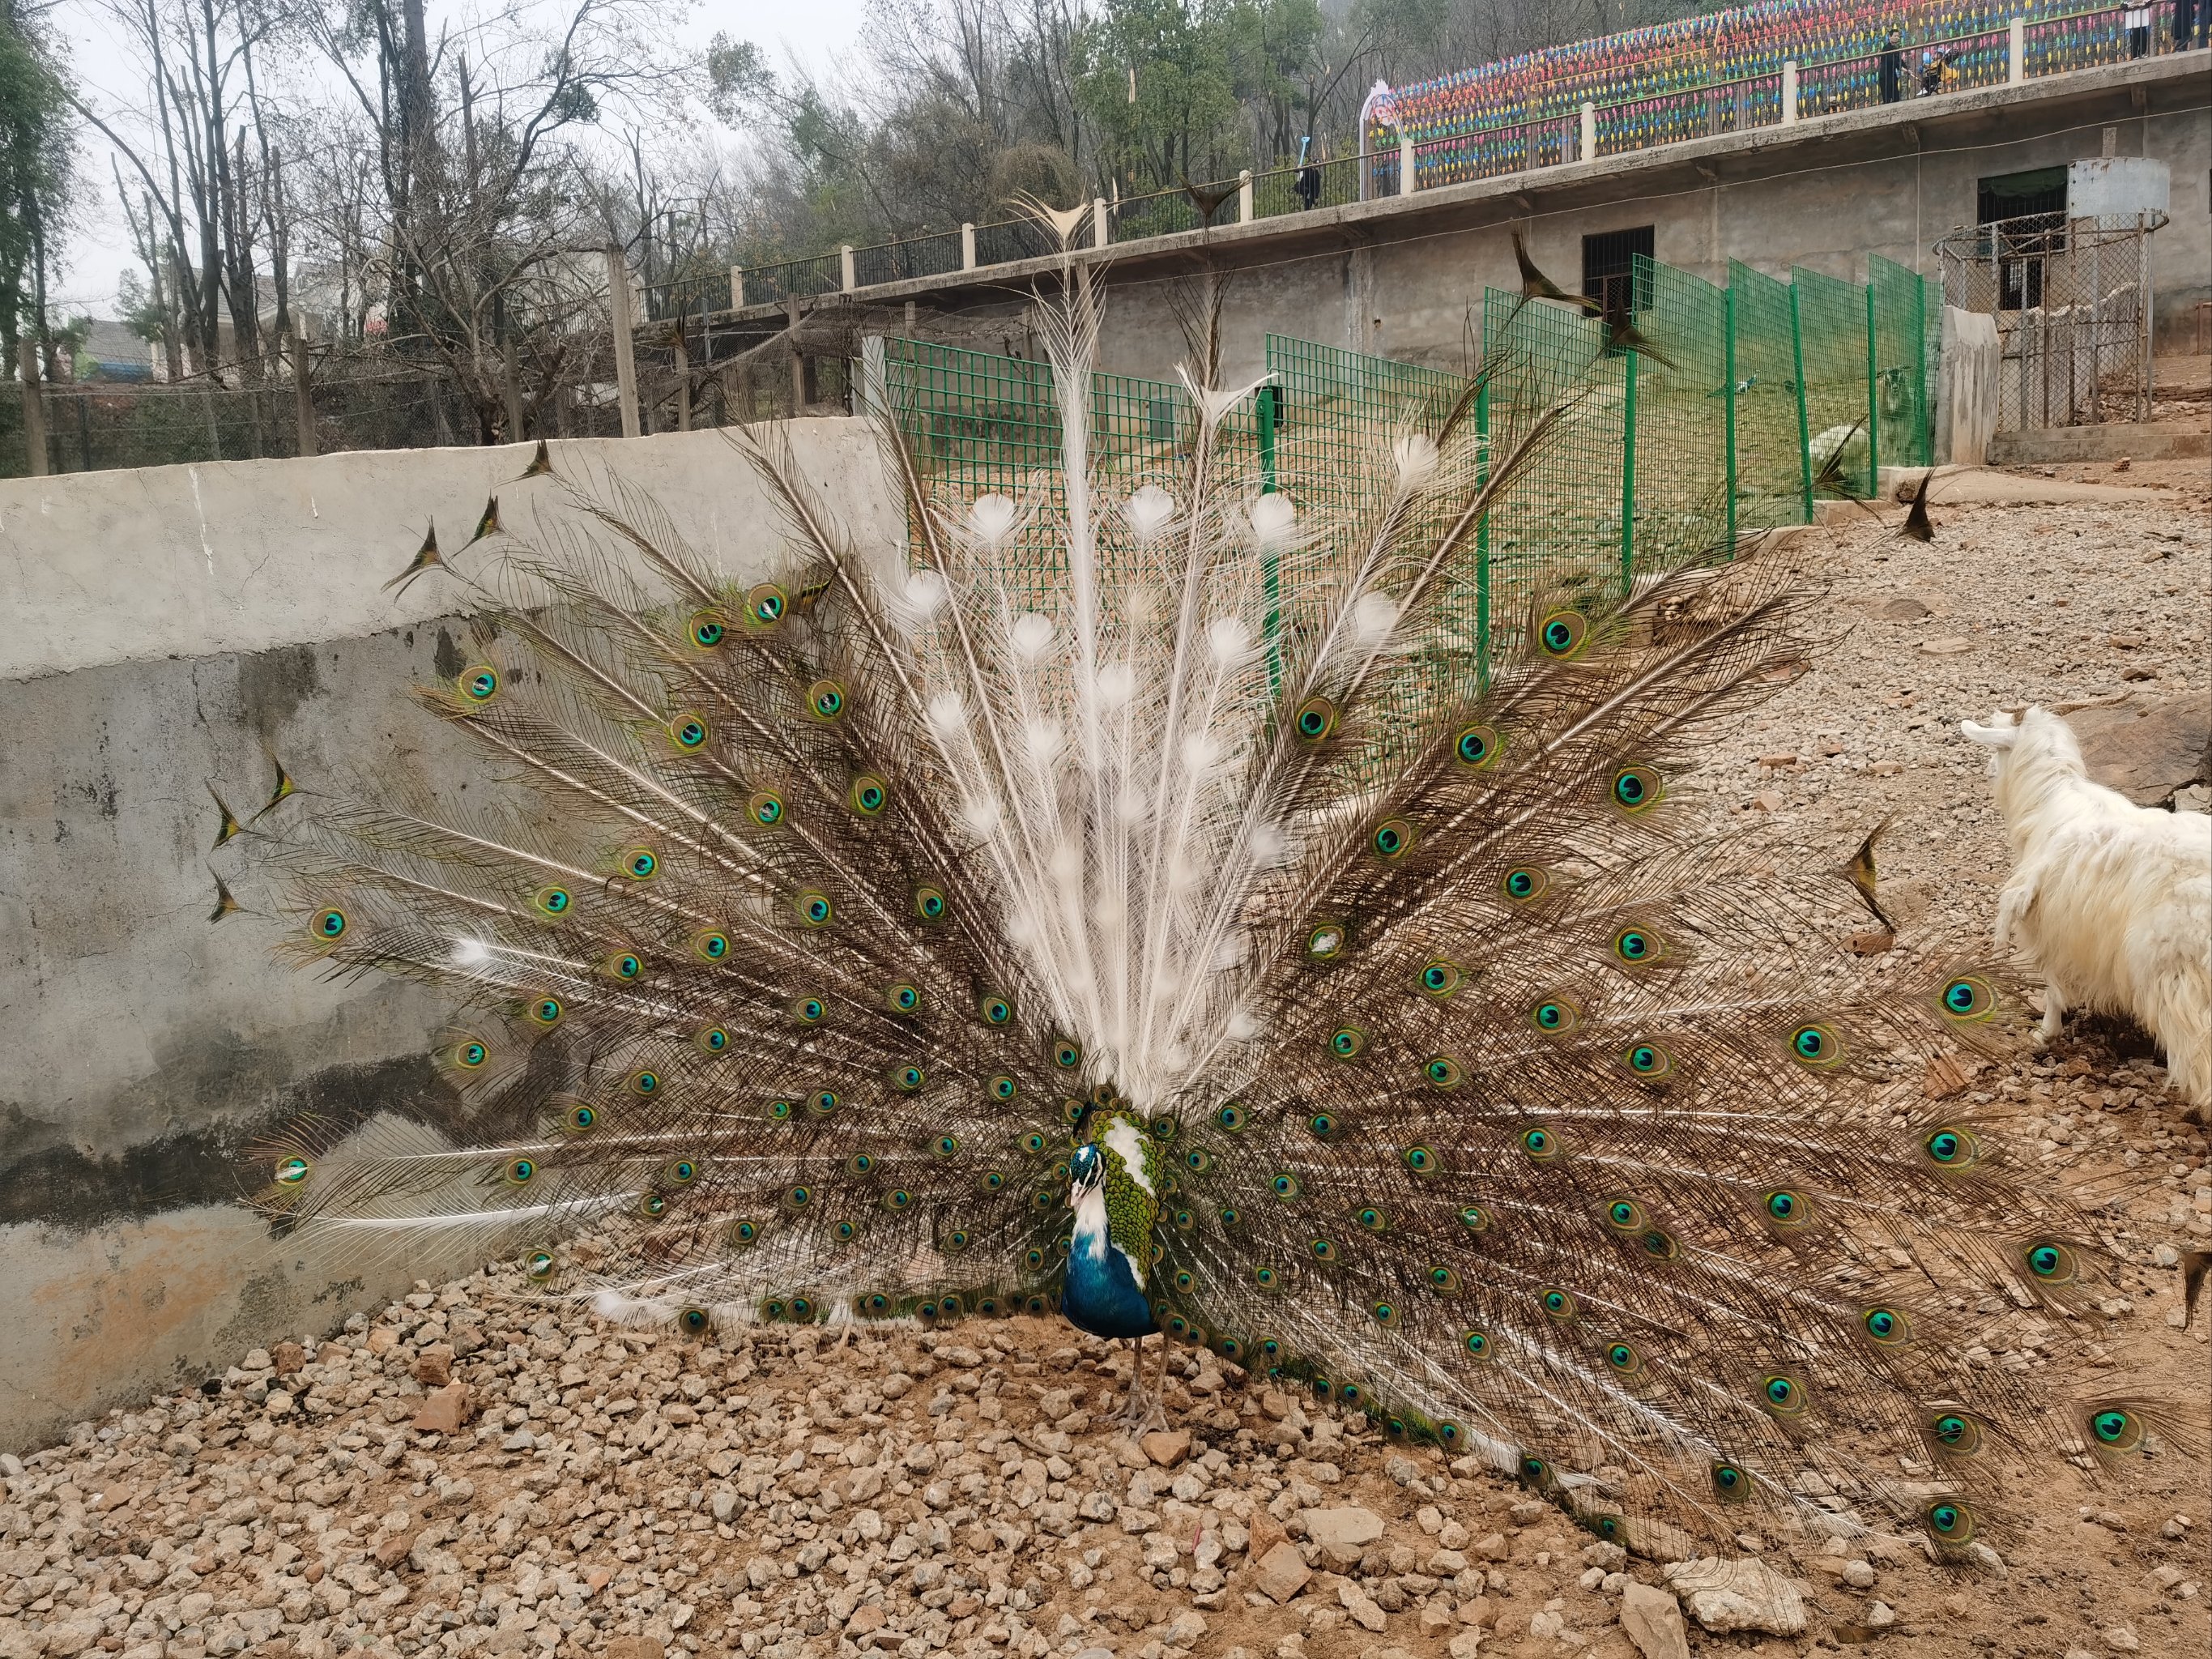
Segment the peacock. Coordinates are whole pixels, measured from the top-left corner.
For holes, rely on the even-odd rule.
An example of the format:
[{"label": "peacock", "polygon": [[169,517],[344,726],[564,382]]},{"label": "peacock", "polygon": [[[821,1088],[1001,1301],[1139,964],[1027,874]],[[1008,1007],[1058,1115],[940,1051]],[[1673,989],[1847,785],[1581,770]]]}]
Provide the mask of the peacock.
[{"label": "peacock", "polygon": [[[1051,1314],[1104,1340],[1189,1345],[1513,1474],[1609,1540],[1663,1525],[1725,1540],[1752,1510],[1800,1505],[1806,1469],[1879,1486],[1893,1455],[1923,1479],[1882,1487],[1894,1516],[1963,1560],[1999,1525],[1993,1471],[2033,1455],[2132,1458],[2177,1431],[2154,1402],[2057,1384],[2098,1268],[2087,1224],[2008,1158],[1997,1112],[1923,1088],[1954,1050],[2003,1044],[2017,1001],[1999,970],[1966,963],[1929,975],[1838,948],[1874,875],[1711,830],[1686,781],[1700,747],[1798,674],[1836,629],[1821,590],[1702,528],[1633,577],[1564,559],[1495,561],[1506,613],[1471,625],[1478,540],[1510,506],[1540,526],[1542,466],[1595,405],[1573,387],[1492,428],[1467,416],[1506,362],[1344,453],[1308,503],[1264,486],[1230,418],[1251,398],[1198,357],[1188,441],[1133,463],[1096,441],[1088,398],[1102,304],[1073,261],[1036,312],[1058,398],[1051,472],[965,499],[933,482],[884,398],[872,399],[908,525],[903,544],[856,544],[770,429],[736,432],[782,514],[791,560],[772,580],[727,581],[644,499],[532,464],[551,528],[526,542],[511,505],[471,547],[423,564],[477,616],[473,661],[414,696],[474,743],[491,787],[423,798],[371,789],[281,836],[288,950],[331,972],[406,975],[451,996],[436,1058],[478,1133],[463,1146],[403,1122],[292,1130],[266,1147],[265,1207],[283,1225],[421,1253],[465,1243],[517,1259],[542,1293],[702,1339],[747,1322],[951,1322]],[[2045,1371],[1971,1365],[1962,1321],[1989,1294],[2054,1316]],[[1138,1362],[1129,1422],[1160,1420]]]}]

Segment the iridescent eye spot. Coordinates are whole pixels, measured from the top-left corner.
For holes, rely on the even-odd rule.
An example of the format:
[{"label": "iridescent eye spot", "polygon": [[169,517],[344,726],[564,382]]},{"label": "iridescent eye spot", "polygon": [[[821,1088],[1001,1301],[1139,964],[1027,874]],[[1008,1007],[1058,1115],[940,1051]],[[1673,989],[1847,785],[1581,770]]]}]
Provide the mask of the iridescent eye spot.
[{"label": "iridescent eye spot", "polygon": [[1328,1050],[1332,1056],[1339,1060],[1349,1060],[1357,1057],[1364,1052],[1367,1045],[1367,1037],[1364,1030],[1354,1026],[1343,1026],[1333,1031],[1328,1040]]},{"label": "iridescent eye spot", "polygon": [[1529,903],[1541,896],[1548,886],[1548,877],[1542,869],[1534,866],[1518,866],[1508,871],[1500,882],[1501,890],[1505,899],[1516,903]]},{"label": "iridescent eye spot", "polygon": [[1339,923],[1327,921],[1310,929],[1306,944],[1306,953],[1312,959],[1323,962],[1334,960],[1341,955],[1347,943],[1347,931]]},{"label": "iridescent eye spot", "polygon": [[1463,976],[1459,966],[1449,960],[1438,958],[1429,963],[1421,970],[1418,981],[1420,990],[1425,994],[1439,1000],[1449,997],[1461,987]]},{"label": "iridescent eye spot", "polygon": [[566,1127],[577,1132],[587,1132],[598,1127],[599,1117],[596,1108],[588,1103],[578,1103],[569,1107],[565,1118]]},{"label": "iridescent eye spot", "polygon": [[2140,1419],[2125,1409],[2114,1407],[2094,1412],[2088,1420],[2093,1436],[2100,1445],[2116,1449],[2130,1449],[2142,1441],[2142,1428]]},{"label": "iridescent eye spot", "polygon": [[921,1088],[925,1080],[925,1074],[921,1067],[910,1065],[894,1069],[890,1078],[891,1086],[900,1093],[915,1093]]},{"label": "iridescent eye spot", "polygon": [[917,988],[909,983],[899,983],[890,988],[886,993],[886,1005],[891,1012],[901,1014],[914,1014],[921,1009],[922,1001],[921,994]]},{"label": "iridescent eye spot", "polygon": [[1970,1166],[1978,1159],[1978,1143],[1970,1131],[1954,1127],[1946,1126],[1932,1131],[1923,1139],[1923,1147],[1931,1162],[1942,1168],[1961,1169]]},{"label": "iridescent eye spot", "polygon": [[556,997],[548,996],[538,999],[530,1005],[529,1016],[533,1022],[542,1027],[550,1028],[559,1023],[565,1011],[561,1000]]},{"label": "iridescent eye spot", "polygon": [[1610,788],[1611,797],[1616,805],[1632,815],[1645,811],[1661,798],[1662,789],[1658,774],[1648,767],[1632,765],[1619,769],[1613,775]]},{"label": "iridescent eye spot", "polygon": [[1434,1172],[1438,1166],[1438,1161],[1431,1150],[1424,1146],[1415,1146],[1407,1149],[1402,1156],[1403,1161],[1409,1171],[1417,1175],[1427,1175]]},{"label": "iridescent eye spot", "polygon": [[1962,975],[1949,981],[1942,989],[1940,999],[1942,1013],[1954,1022],[1977,1022],[1988,1019],[1994,1013],[1997,1000],[1994,990],[1988,981],[1974,975]]},{"label": "iridescent eye spot", "polygon": [[312,1170],[312,1162],[302,1157],[294,1156],[281,1160],[274,1166],[273,1179],[281,1184],[295,1187],[305,1182]]},{"label": "iridescent eye spot", "polygon": [[1930,1426],[1930,1433],[1947,1450],[1969,1454],[1978,1449],[1980,1439],[1978,1426],[1972,1419],[1955,1413],[1946,1413],[1936,1418]]},{"label": "iridescent eye spot", "polygon": [[1750,1486],[1750,1477],[1739,1467],[1723,1462],[1713,1464],[1711,1472],[1711,1480],[1717,1494],[1724,1498],[1738,1498],[1747,1492]]},{"label": "iridescent eye spot", "polygon": [[690,1159],[678,1159],[671,1163],[666,1169],[667,1179],[678,1185],[688,1184],[697,1176],[699,1167],[696,1161]]},{"label": "iridescent eye spot", "polygon": [[702,1334],[710,1328],[712,1322],[710,1315],[704,1308],[691,1306],[680,1310],[678,1320],[680,1328],[686,1334],[694,1335]]},{"label": "iridescent eye spot", "polygon": [[1540,622],[1537,632],[1538,646],[1544,654],[1554,659],[1567,659],[1576,653],[1587,635],[1588,622],[1580,613],[1570,610],[1551,612]]},{"label": "iridescent eye spot", "polygon": [[757,1241],[760,1234],[760,1224],[752,1219],[740,1218],[731,1224],[730,1236],[732,1243],[741,1247],[749,1245]]},{"label": "iridescent eye spot", "polygon": [[1235,1133],[1242,1130],[1249,1120],[1244,1107],[1240,1103],[1230,1102],[1218,1108],[1215,1115],[1218,1126],[1225,1131]]},{"label": "iridescent eye spot", "polygon": [[1617,1198],[1609,1201],[1605,1210],[1604,1219],[1608,1226],[1618,1231],[1631,1232],[1640,1231],[1644,1224],[1644,1213],[1639,1205],[1631,1199]]},{"label": "iridescent eye spot", "polygon": [[623,872],[630,879],[641,882],[652,879],[659,873],[660,866],[657,855],[648,848],[638,848],[627,850],[623,858]]},{"label": "iridescent eye spot", "polygon": [[1862,1327],[1869,1339],[1878,1346],[1893,1346],[1901,1345],[1910,1340],[1911,1328],[1909,1320],[1899,1311],[1884,1306],[1868,1309],[1862,1316]]},{"label": "iridescent eye spot", "polygon": [[501,688],[501,679],[495,670],[484,665],[464,671],[458,678],[456,683],[462,695],[471,702],[483,704],[495,698]]},{"label": "iridescent eye spot", "polygon": [[942,1238],[943,1248],[947,1251],[955,1253],[966,1249],[972,1241],[971,1236],[966,1230],[956,1227],[947,1231]]},{"label": "iridescent eye spot", "polygon": [[649,1097],[657,1093],[661,1086],[661,1079],[657,1072],[647,1067],[632,1073],[626,1082],[631,1091],[642,1097]]},{"label": "iridescent eye spot", "polygon": [[1387,861],[1401,857],[1413,843],[1415,832],[1410,822],[1402,818],[1390,818],[1377,825],[1370,836],[1370,846],[1376,857]]},{"label": "iridescent eye spot", "polygon": [[957,1153],[959,1145],[957,1137],[950,1134],[939,1136],[932,1144],[932,1151],[939,1157],[950,1157]]},{"label": "iridescent eye spot", "polygon": [[1374,1233],[1382,1233],[1388,1230],[1389,1221],[1386,1212],[1377,1207],[1369,1206],[1358,1210],[1355,1216],[1356,1222],[1364,1229]]},{"label": "iridescent eye spot", "polygon": [[1613,951],[1620,961],[1630,966],[1642,966],[1656,959],[1660,953],[1659,941],[1656,937],[1646,929],[1627,926],[1616,933],[1612,942]]},{"label": "iridescent eye spot", "polygon": [[1081,1066],[1083,1053],[1081,1045],[1072,1039],[1062,1038],[1054,1042],[1051,1050],[1051,1060],[1054,1066],[1064,1071],[1074,1071]]},{"label": "iridescent eye spot", "polygon": [[764,828],[771,828],[781,824],[786,814],[785,804],[780,795],[771,791],[761,791],[752,795],[748,801],[748,814],[756,823]]},{"label": "iridescent eye spot", "polygon": [[1771,1374],[1762,1377],[1759,1387],[1760,1402],[1766,1410],[1776,1416],[1791,1416],[1802,1413],[1805,1406],[1804,1389],[1796,1379],[1786,1375]]},{"label": "iridescent eye spot", "polygon": [[1558,1156],[1561,1143],[1556,1133],[1546,1128],[1539,1127],[1525,1131],[1519,1139],[1523,1153],[1533,1161],[1540,1163],[1548,1161]]},{"label": "iridescent eye spot", "polygon": [[1488,1359],[1492,1356],[1492,1347],[1491,1340],[1486,1334],[1478,1330],[1468,1330],[1463,1333],[1462,1340],[1463,1350],[1472,1358],[1480,1360]]},{"label": "iridescent eye spot", "polygon": [[933,886],[925,885],[915,889],[913,906],[915,915],[924,922],[934,922],[943,918],[948,909],[948,900],[942,890]]},{"label": "iridescent eye spot", "polygon": [[1299,707],[1293,715],[1293,730],[1299,741],[1309,744],[1319,743],[1328,736],[1334,728],[1338,717],[1336,707],[1326,698],[1316,696],[1308,700]]},{"label": "iridescent eye spot", "polygon": [[752,622],[763,627],[771,626],[781,620],[787,611],[788,599],[783,589],[773,584],[761,584],[750,590],[746,596],[746,615]]},{"label": "iridescent eye spot", "polygon": [[895,1188],[885,1194],[883,1201],[885,1207],[895,1212],[902,1211],[909,1207],[913,1202],[912,1194],[904,1188]]},{"label": "iridescent eye spot", "polygon": [[1540,1298],[1544,1312],[1556,1320],[1565,1320],[1572,1318],[1577,1310],[1575,1298],[1564,1290],[1553,1288],[1544,1291]]},{"label": "iridescent eye spot", "polygon": [[1224,1229],[1233,1229],[1240,1224],[1242,1218],[1241,1212],[1234,1206],[1224,1206],[1218,1212],[1218,1220]]},{"label": "iridescent eye spot", "polygon": [[1455,756],[1461,764],[1477,769],[1486,768],[1494,761],[1501,747],[1495,729],[1483,724],[1463,728],[1455,737],[1454,747]]},{"label": "iridescent eye spot", "polygon": [[1971,1540],[1974,1528],[1971,1510],[1963,1504],[1949,1499],[1930,1504],[1923,1513],[1929,1531],[1944,1543],[1962,1544]]},{"label": "iridescent eye spot", "polygon": [[1324,1238],[1311,1240],[1310,1249],[1316,1260],[1325,1263],[1334,1261],[1338,1256],[1338,1248],[1334,1241]]},{"label": "iridescent eye spot", "polygon": [[854,811],[862,817],[874,817],[882,812],[888,801],[888,787],[882,779],[871,775],[863,775],[854,779],[848,791],[848,803]]},{"label": "iridescent eye spot", "polygon": [[1456,1088],[1463,1079],[1463,1070],[1456,1060],[1448,1055],[1433,1056],[1425,1063],[1423,1073],[1425,1081],[1432,1087],[1440,1091],[1448,1091]]},{"label": "iridescent eye spot", "polygon": [[1182,1160],[1185,1166],[1194,1173],[1203,1174],[1212,1169],[1214,1161],[1211,1153],[1204,1148],[1194,1147],[1188,1150],[1182,1154]]},{"label": "iridescent eye spot", "polygon": [[697,935],[693,944],[695,954],[702,960],[711,963],[722,962],[729,956],[732,943],[727,934],[718,930],[711,930]]},{"label": "iridescent eye spot", "polygon": [[1010,1076],[1000,1075],[993,1078],[988,1086],[988,1092],[993,1099],[1003,1103],[1013,1100],[1018,1095],[1018,1084]]},{"label": "iridescent eye spot", "polygon": [[1640,1042],[1629,1047],[1623,1057],[1632,1074],[1647,1082],[1653,1082],[1668,1076],[1673,1069],[1672,1059],[1668,1050],[1655,1043]]},{"label": "iridescent eye spot", "polygon": [[1319,1113],[1310,1117],[1308,1125],[1310,1131],[1316,1138],[1326,1140],[1334,1137],[1337,1128],[1337,1121],[1331,1114]]},{"label": "iridescent eye spot", "polygon": [[702,719],[693,715],[680,717],[672,724],[670,730],[672,739],[678,749],[687,752],[696,752],[706,744],[709,735],[708,727]]},{"label": "iridescent eye spot", "polygon": [[836,1111],[842,1103],[841,1097],[836,1091],[826,1088],[817,1091],[808,1097],[808,1109],[817,1115],[826,1116]]},{"label": "iridescent eye spot", "polygon": [[1816,1068],[1832,1066],[1843,1058],[1842,1044],[1833,1030],[1821,1024],[1809,1023],[1795,1028],[1790,1036],[1790,1048],[1793,1057],[1804,1065]]},{"label": "iridescent eye spot", "polygon": [[1427,1269],[1425,1276],[1428,1287],[1432,1292],[1440,1296],[1456,1295],[1461,1281],[1455,1270],[1444,1264],[1433,1264]]},{"label": "iridescent eye spot", "polygon": [[787,1121],[793,1115],[798,1107],[791,1099],[780,1097],[772,1100],[767,1104],[767,1114],[771,1119],[779,1121]]},{"label": "iridescent eye spot", "polygon": [[1005,998],[991,996],[984,998],[980,1006],[981,1017],[987,1024],[1002,1027],[1011,1020],[1013,1011],[1011,1004]]},{"label": "iridescent eye spot", "polygon": [[548,1252],[540,1250],[532,1253],[525,1258],[524,1267],[526,1276],[534,1280],[542,1281],[551,1277],[556,1264],[554,1257]]},{"label": "iridescent eye spot", "polygon": [[1532,1009],[1529,1017],[1530,1022],[1537,1030],[1549,1036],[1563,1036],[1574,1030],[1579,1023],[1579,1010],[1574,1003],[1563,998],[1552,998],[1540,1003]]},{"label": "iridescent eye spot", "polygon": [[807,707],[816,717],[826,720],[836,720],[845,712],[847,699],[844,689],[835,680],[824,679],[814,683],[807,691]]},{"label": "iridescent eye spot", "polygon": [[793,902],[800,922],[810,928],[827,926],[834,918],[834,906],[827,896],[817,891],[800,893]]},{"label": "iridescent eye spot", "polygon": [[803,1208],[811,1203],[813,1194],[810,1187],[799,1185],[787,1188],[784,1200],[787,1207],[795,1210]]},{"label": "iridescent eye spot", "polygon": [[[1401,1316],[1397,1304],[1389,1301],[1377,1301],[1370,1305],[1370,1312],[1376,1322],[1386,1326],[1394,1326],[1399,1322]],[[1349,1385],[1346,1398],[1356,1398],[1349,1390],[1358,1385]]]},{"label": "iridescent eye spot", "polygon": [[656,1192],[649,1192],[642,1196],[638,1206],[639,1212],[648,1218],[659,1218],[665,1213],[669,1200],[665,1194]]},{"label": "iridescent eye spot", "polygon": [[993,1170],[987,1172],[980,1177],[979,1183],[984,1191],[994,1193],[1002,1189],[1006,1178],[1002,1171]]},{"label": "iridescent eye spot", "polygon": [[695,1041],[698,1047],[710,1054],[720,1054],[730,1047],[731,1038],[727,1029],[716,1025],[703,1028],[696,1036]]},{"label": "iridescent eye spot", "polygon": [[1608,1346],[1605,1353],[1606,1364],[1618,1374],[1631,1375],[1641,1369],[1641,1360],[1637,1350],[1631,1345],[1625,1342],[1617,1342]]},{"label": "iridescent eye spot", "polygon": [[476,1042],[467,1042],[459,1045],[454,1051],[454,1062],[464,1069],[475,1070],[487,1063],[489,1054],[485,1044]]},{"label": "iridescent eye spot", "polygon": [[1779,1188],[1766,1193],[1762,1199],[1763,1210],[1769,1221],[1779,1227],[1794,1227],[1802,1225],[1811,1218],[1812,1203],[1806,1195],[1791,1189]]},{"label": "iridescent eye spot", "polygon": [[527,1158],[518,1158],[508,1162],[504,1170],[506,1181],[518,1187],[527,1184],[537,1174],[538,1167],[534,1160]]},{"label": "iridescent eye spot", "polygon": [[348,918],[342,910],[331,907],[320,912],[313,918],[311,930],[318,939],[326,944],[337,942],[343,937],[349,925]]},{"label": "iridescent eye spot", "polygon": [[1458,1212],[1459,1220],[1470,1232],[1480,1233],[1486,1231],[1490,1224],[1489,1213],[1484,1207],[1477,1205],[1462,1206]]},{"label": "iridescent eye spot", "polygon": [[2070,1249],[2056,1242],[2040,1242],[2026,1248],[2024,1258],[2029,1271],[2039,1281],[2048,1283],[2069,1283],[2075,1276],[2075,1257]]},{"label": "iridescent eye spot", "polygon": [[726,636],[726,626],[712,614],[702,612],[692,617],[689,627],[689,637],[695,647],[702,650],[714,649],[723,643]]},{"label": "iridescent eye spot", "polygon": [[534,907],[542,914],[550,918],[559,918],[569,913],[573,908],[573,896],[565,887],[556,885],[541,889],[533,897]]},{"label": "iridescent eye spot", "polygon": [[635,954],[629,952],[618,952],[608,958],[605,969],[612,978],[627,982],[636,980],[642,974],[642,961]]},{"label": "iridescent eye spot", "polygon": [[1276,1196],[1287,1201],[1299,1198],[1303,1190],[1302,1183],[1296,1175],[1287,1172],[1281,1172],[1273,1176],[1270,1182],[1271,1188]]}]

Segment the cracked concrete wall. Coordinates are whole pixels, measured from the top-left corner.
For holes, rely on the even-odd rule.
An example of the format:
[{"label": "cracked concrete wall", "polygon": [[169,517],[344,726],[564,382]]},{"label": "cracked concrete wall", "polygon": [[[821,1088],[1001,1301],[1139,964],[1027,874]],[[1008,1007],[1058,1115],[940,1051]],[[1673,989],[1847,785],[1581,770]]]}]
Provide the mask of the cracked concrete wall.
[{"label": "cracked concrete wall", "polygon": [[[369,778],[451,791],[477,776],[474,750],[404,694],[408,682],[451,677],[474,655],[449,580],[434,573],[396,596],[383,592],[434,517],[444,548],[459,549],[494,489],[510,530],[565,516],[555,482],[514,484],[528,450],[396,452],[0,481],[0,1448],[29,1449],[87,1414],[222,1369],[246,1346],[333,1328],[352,1310],[471,1262],[331,1258],[277,1239],[240,1200],[256,1184],[246,1158],[253,1141],[305,1113],[345,1124],[390,1111],[443,1127],[456,1108],[426,1057],[442,1006],[428,989],[385,979],[333,983],[273,957],[278,923],[253,911],[260,888],[240,843],[210,853],[217,820],[210,785],[244,817],[267,797],[276,754],[310,798]],[[604,488],[611,466],[719,568],[743,582],[781,562],[779,523],[750,471],[718,433],[553,445],[557,476]],[[869,435],[856,421],[811,420],[793,428],[793,457],[866,551],[896,557],[904,530]],[[219,871],[249,911],[210,924]]]}]

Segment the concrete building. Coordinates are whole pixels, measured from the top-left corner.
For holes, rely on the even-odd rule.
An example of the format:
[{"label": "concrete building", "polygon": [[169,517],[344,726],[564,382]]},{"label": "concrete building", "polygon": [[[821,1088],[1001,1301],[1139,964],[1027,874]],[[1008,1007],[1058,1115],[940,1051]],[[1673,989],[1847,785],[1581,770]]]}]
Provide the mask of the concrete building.
[{"label": "concrete building", "polygon": [[[1536,262],[1565,287],[1580,288],[1588,259],[1632,244],[1661,261],[1723,283],[1730,258],[1784,276],[1793,264],[1857,281],[1871,252],[1934,275],[1934,241],[1953,227],[1974,223],[2012,178],[2100,156],[2151,157],[2169,168],[2172,221],[2152,237],[2156,349],[2187,349],[2197,305],[2212,297],[2212,58],[2181,53],[1832,115],[1336,208],[1148,240],[1079,254],[1103,266],[1110,295],[1103,367],[1161,377],[1182,355],[1170,297],[1176,285],[1203,268],[1231,275],[1224,325],[1231,376],[1259,374],[1266,332],[1284,332],[1355,350],[1449,368],[1462,363],[1466,314],[1488,286],[1519,288],[1509,234],[1519,230]],[[803,302],[806,307],[914,302],[919,312],[1018,311],[1021,290],[1051,276],[1053,261],[1036,260],[874,287]],[[762,305],[732,314],[732,320],[770,324],[783,308]]]}]

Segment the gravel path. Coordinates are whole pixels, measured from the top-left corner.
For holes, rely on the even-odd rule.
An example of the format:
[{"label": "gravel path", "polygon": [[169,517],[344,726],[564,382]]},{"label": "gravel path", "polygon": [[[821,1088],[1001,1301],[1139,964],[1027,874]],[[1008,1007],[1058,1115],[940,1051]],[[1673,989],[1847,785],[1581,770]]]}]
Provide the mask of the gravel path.
[{"label": "gravel path", "polygon": [[[0,1459],[0,1659],[102,1651],[131,1659],[481,1653],[647,1659],[678,1651],[770,1656],[1109,1654],[1122,1659],[1471,1659],[1474,1653],[1653,1659],[1722,1648],[1780,1656],[1875,1641],[1917,1656],[2200,1654],[2209,1650],[2206,1463],[2168,1447],[2114,1481],[2057,1458],[2012,1491],[2017,1516],[1982,1572],[1943,1571],[1846,1490],[1818,1501],[1874,1530],[1853,1540],[1791,1526],[1741,1540],[1747,1558],[1721,1588],[1573,1531],[1553,1508],[1493,1476],[1186,1355],[1169,1390],[1174,1431],[1133,1443],[1102,1425],[1127,1360],[1054,1322],[1022,1320],[866,1335],[841,1348],[816,1330],[768,1328],[696,1344],[543,1311],[508,1272],[418,1292],[324,1341],[272,1342],[204,1388],[76,1427],[64,1445]],[[2172,489],[2125,503],[1938,510],[1939,541],[1915,547],[1864,521],[1804,535],[1784,556],[1832,577],[1841,646],[1724,744],[1698,781],[1712,807],[1785,844],[1844,854],[1885,817],[1884,884],[1907,954],[1947,961],[1984,940],[2004,853],[1978,760],[1954,725],[2002,704],[2196,690],[2205,685],[2206,515],[2201,494]],[[2205,1147],[2138,1039],[2094,1029],[1958,1080],[1972,1100],[2016,1115],[2021,1154],[2087,1196],[2119,1269],[2092,1348],[2100,1384],[2204,1404],[2207,1318],[2182,1329],[2177,1252],[2212,1237]],[[2039,1367],[2045,1328],[1995,1297],[1980,1304],[1979,1364]]]}]

